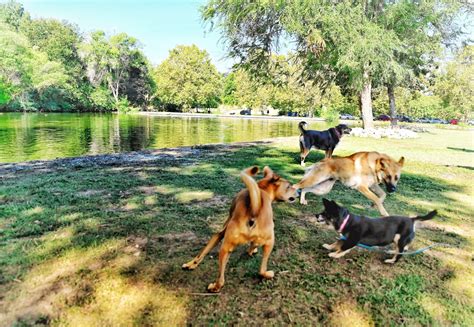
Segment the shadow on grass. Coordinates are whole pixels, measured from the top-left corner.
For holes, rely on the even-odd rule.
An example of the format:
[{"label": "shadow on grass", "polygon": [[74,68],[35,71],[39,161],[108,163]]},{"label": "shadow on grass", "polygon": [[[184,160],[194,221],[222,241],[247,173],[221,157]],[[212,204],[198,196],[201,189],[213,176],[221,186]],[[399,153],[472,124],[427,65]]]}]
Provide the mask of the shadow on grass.
[{"label": "shadow on grass", "polygon": [[447,148],[447,149],[459,151],[471,153],[474,153],[474,150],[464,148],[448,147]]},{"label": "shadow on grass", "polygon": [[[243,246],[232,255],[227,268],[226,284],[221,295],[205,296],[200,294],[217,274],[216,249],[194,272],[181,271],[181,264],[192,258],[226,219],[232,197],[243,187],[238,172],[251,165],[269,165],[274,171],[293,182],[299,181],[305,171],[297,164],[299,154],[262,144],[252,147],[200,147],[197,160],[164,160],[77,169],[44,172],[11,176],[0,191],[0,245],[1,293],[0,316],[5,321],[83,323],[177,324],[248,323],[263,321],[276,324],[289,323],[311,324],[330,322],[332,309],[340,306],[348,291],[356,298],[360,307],[354,309],[356,314],[363,312],[367,319],[383,324],[389,322],[430,323],[433,318],[416,303],[417,296],[431,285],[442,285],[442,276],[432,272],[440,269],[439,260],[424,256],[407,258],[391,269],[380,263],[382,256],[360,251],[336,264],[320,245],[335,238],[335,233],[315,223],[312,216],[321,210],[320,197],[309,197],[310,205],[274,204],[276,245],[269,266],[277,271],[276,279],[262,282],[257,276],[260,259],[247,257]],[[405,173],[400,183],[400,193],[386,199],[386,208],[391,214],[424,213],[434,208],[440,209],[440,219],[449,219],[452,201],[445,192],[465,192],[459,186],[425,176]],[[373,289],[375,296],[384,296],[378,288],[396,275],[402,278],[416,274],[426,282],[416,282],[409,301],[417,309],[406,313],[402,301],[381,312],[366,290]],[[377,216],[367,199],[355,191],[337,184],[329,196],[359,214],[366,213]],[[457,246],[465,246],[467,240],[457,233],[441,239]],[[307,162],[315,162],[324,157],[322,153],[313,151]],[[468,214],[470,209],[457,202],[456,211]],[[437,241],[437,233],[424,233],[426,237]],[[119,305],[122,299],[131,305]]]}]

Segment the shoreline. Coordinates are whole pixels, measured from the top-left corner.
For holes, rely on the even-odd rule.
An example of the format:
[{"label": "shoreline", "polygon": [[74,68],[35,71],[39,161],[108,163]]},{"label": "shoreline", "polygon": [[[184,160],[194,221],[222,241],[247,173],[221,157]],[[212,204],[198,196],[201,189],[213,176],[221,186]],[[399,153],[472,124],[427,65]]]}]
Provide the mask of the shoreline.
[{"label": "shoreline", "polygon": [[7,163],[0,163],[0,181],[4,178],[12,177],[11,174],[30,172],[43,172],[64,169],[78,169],[96,167],[115,166],[119,166],[123,165],[132,166],[158,161],[179,162],[185,164],[191,164],[200,160],[201,156],[209,156],[218,149],[222,155],[222,152],[230,152],[247,147],[261,145],[268,145],[275,144],[281,140],[295,137],[291,136],[289,137],[280,137],[255,141],[205,144],[170,148],[164,148],[125,152],[91,155],[87,155],[46,160],[37,160]]},{"label": "shoreline", "polygon": [[323,122],[326,120],[320,117],[305,117],[281,116],[276,116],[254,115],[243,115],[237,114],[233,115],[227,114],[223,114],[191,113],[169,112],[158,112],[141,111],[131,114],[146,116],[169,117],[181,117],[204,118],[230,118],[253,119],[284,120],[289,120],[298,121],[303,120]]}]

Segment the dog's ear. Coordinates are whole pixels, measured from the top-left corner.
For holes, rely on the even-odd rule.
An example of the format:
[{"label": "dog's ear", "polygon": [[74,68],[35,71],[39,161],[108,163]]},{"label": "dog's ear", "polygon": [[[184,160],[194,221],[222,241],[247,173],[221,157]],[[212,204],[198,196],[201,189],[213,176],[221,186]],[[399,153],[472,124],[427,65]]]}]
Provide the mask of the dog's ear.
[{"label": "dog's ear", "polygon": [[398,163],[400,167],[403,167],[405,160],[406,159],[402,156],[399,160]]},{"label": "dog's ear", "polygon": [[252,167],[251,167],[247,169],[247,173],[252,176],[256,175],[257,174],[259,170],[258,166],[254,166]]},{"label": "dog's ear", "polygon": [[386,159],[384,158],[379,158],[376,162],[376,166],[377,170],[381,170],[386,168],[387,164]]},{"label": "dog's ear", "polygon": [[264,179],[265,178],[271,178],[274,174],[274,173],[270,167],[266,166],[265,166],[263,170]]},{"label": "dog's ear", "polygon": [[271,178],[271,182],[272,182],[274,183],[279,181],[281,177],[279,175],[275,174],[273,174]]},{"label": "dog's ear", "polygon": [[330,206],[331,202],[332,201],[330,201],[325,198],[322,199],[324,207],[326,208]]}]

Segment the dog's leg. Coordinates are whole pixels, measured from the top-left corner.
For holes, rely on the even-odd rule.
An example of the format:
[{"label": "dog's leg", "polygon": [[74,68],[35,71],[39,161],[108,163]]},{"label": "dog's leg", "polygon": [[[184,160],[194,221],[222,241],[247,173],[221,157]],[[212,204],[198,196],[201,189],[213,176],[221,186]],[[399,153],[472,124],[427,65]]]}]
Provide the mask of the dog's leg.
[{"label": "dog's leg", "polygon": [[[395,248],[395,252],[394,256],[390,259],[387,259],[383,261],[386,263],[393,264],[397,262],[401,257],[403,252],[407,250],[408,249],[408,245],[411,241],[410,236],[403,238],[398,237],[398,239],[396,239]],[[395,234],[398,235],[399,237],[399,234]]]},{"label": "dog's leg", "polygon": [[224,278],[225,270],[226,266],[231,252],[232,252],[233,248],[234,247],[224,243],[221,248],[219,254],[219,272],[218,277],[215,283],[212,283],[208,285],[208,291],[215,293],[219,292],[225,282],[225,276]]},{"label": "dog's leg", "polygon": [[258,252],[258,246],[256,245],[252,242],[249,247],[247,251],[248,255],[251,256],[252,256]]},{"label": "dog's leg", "polygon": [[329,180],[322,182],[312,187],[304,189],[301,190],[300,203],[303,204],[307,204],[307,202],[304,195],[305,193],[310,192],[317,195],[323,195],[329,193],[333,187],[336,181],[334,180]]},{"label": "dog's leg", "polygon": [[346,240],[341,241],[342,243],[338,251],[329,253],[329,257],[335,258],[339,258],[343,256],[348,253],[351,249],[355,247],[360,240],[361,238],[361,232],[359,228],[354,228],[356,229],[351,230]]},{"label": "dog's leg", "polygon": [[359,186],[358,188],[359,192],[360,192],[364,195],[375,204],[379,211],[383,216],[387,216],[389,215],[388,213],[383,206],[382,202],[380,200],[377,196],[377,195],[372,192],[368,187],[364,186]]},{"label": "dog's leg", "polygon": [[301,189],[300,200],[300,204],[305,205],[307,205],[307,200],[306,202],[305,197],[306,191],[305,193],[304,189]]},{"label": "dog's leg", "polygon": [[220,241],[223,237],[225,232],[225,229],[220,232],[213,235],[206,246],[205,245],[204,249],[199,253],[200,254],[190,261],[182,265],[182,268],[192,270],[196,268],[204,258]]},{"label": "dog's leg", "polygon": [[328,249],[326,250],[330,250],[337,249],[335,250],[340,251],[341,245],[342,247],[343,241],[341,240],[337,240],[337,241],[331,244],[323,244],[323,248]]},{"label": "dog's leg", "polygon": [[381,203],[383,203],[386,197],[386,193],[383,190],[378,184],[375,184],[371,186],[372,191],[378,196]]},{"label": "dog's leg", "polygon": [[259,274],[263,277],[267,279],[270,279],[274,277],[274,272],[270,270],[267,270],[267,268],[268,260],[274,245],[274,241],[273,239],[267,243],[263,245],[263,249],[262,260]]},{"label": "dog's leg", "polygon": [[352,248],[348,249],[344,251],[338,251],[329,253],[329,257],[335,258],[339,258],[344,256],[346,254],[352,250]]},{"label": "dog's leg", "polygon": [[332,154],[334,150],[335,149],[331,148],[325,151],[325,158],[331,158],[332,156]]},{"label": "dog's leg", "polygon": [[301,166],[303,166],[304,168],[305,164],[305,159],[309,153],[309,150],[305,148],[305,147],[300,144],[300,150]]}]

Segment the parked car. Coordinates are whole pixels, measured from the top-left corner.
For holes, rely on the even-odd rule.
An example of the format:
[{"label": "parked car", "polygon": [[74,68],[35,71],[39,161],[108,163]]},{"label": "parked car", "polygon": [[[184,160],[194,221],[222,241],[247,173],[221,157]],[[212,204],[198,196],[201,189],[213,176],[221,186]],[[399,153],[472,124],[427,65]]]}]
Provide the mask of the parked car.
[{"label": "parked car", "polygon": [[437,118],[433,118],[435,119],[431,119],[430,123],[435,124],[447,124],[448,122],[446,120]]},{"label": "parked car", "polygon": [[403,115],[400,116],[399,115],[397,119],[401,122],[413,122],[413,119],[411,117]]},{"label": "parked car", "polygon": [[417,122],[422,123],[431,123],[431,118],[429,118],[423,117],[425,118],[421,118],[417,120]]},{"label": "parked car", "polygon": [[467,121],[468,125],[474,125],[474,120],[469,120]]},{"label": "parked car", "polygon": [[376,119],[376,120],[383,121],[390,121],[391,117],[390,119],[390,116],[382,114],[382,115],[377,116]]},{"label": "parked car", "polygon": [[358,118],[349,114],[341,114],[340,117],[340,119],[349,120],[355,120]]},{"label": "parked car", "polygon": [[451,119],[449,122],[449,124],[456,125],[458,124],[458,120],[456,119]]}]

